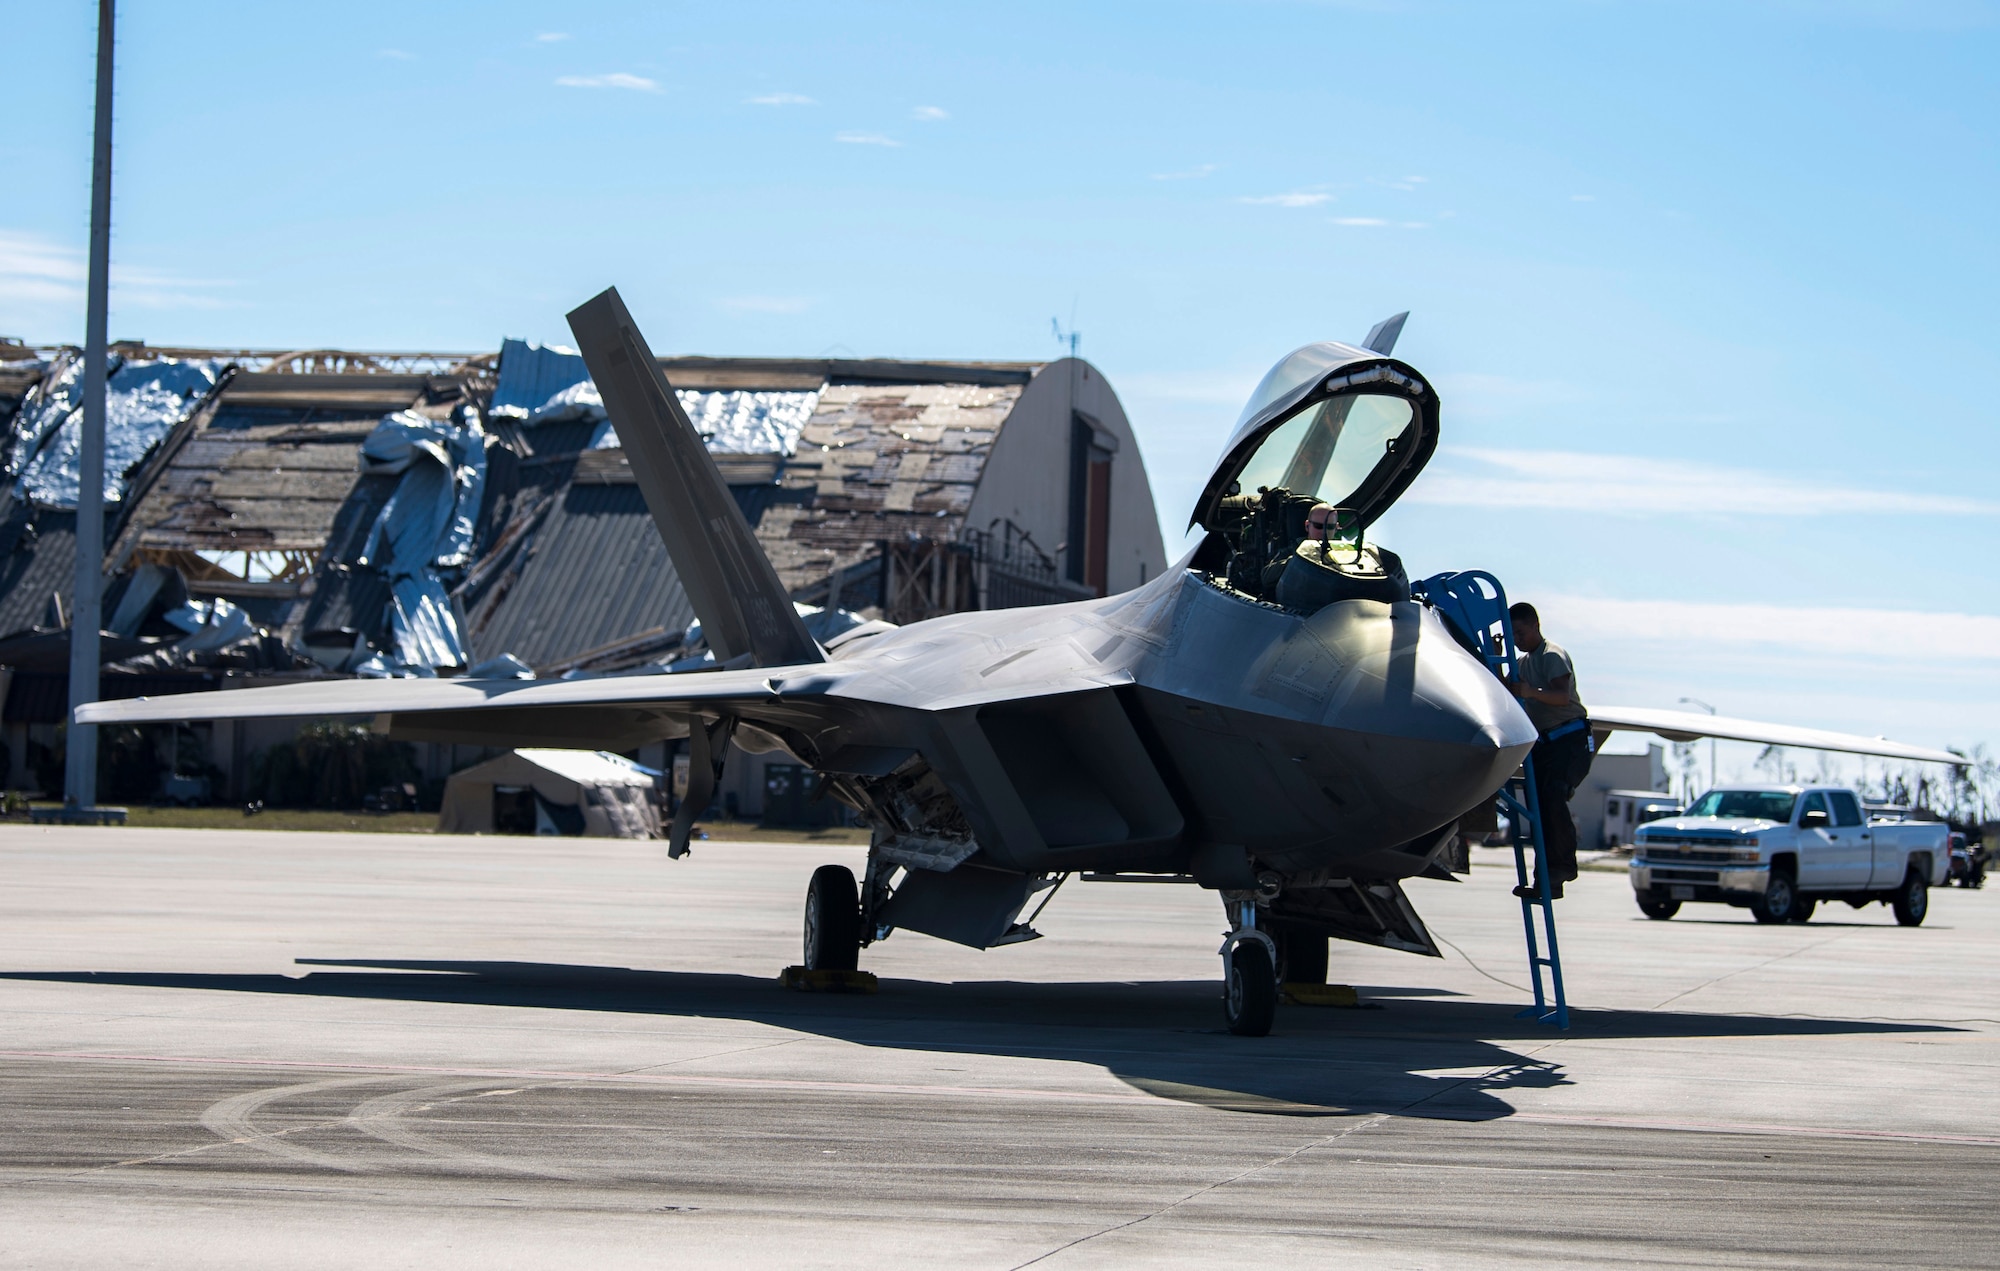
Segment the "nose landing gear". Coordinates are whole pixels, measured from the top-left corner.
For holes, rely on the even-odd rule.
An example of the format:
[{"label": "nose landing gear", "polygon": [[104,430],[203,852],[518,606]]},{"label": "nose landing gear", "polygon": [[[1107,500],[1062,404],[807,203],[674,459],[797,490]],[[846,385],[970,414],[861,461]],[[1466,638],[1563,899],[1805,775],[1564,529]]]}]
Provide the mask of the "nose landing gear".
[{"label": "nose landing gear", "polygon": [[1256,903],[1247,899],[1239,903],[1237,923],[1225,940],[1220,952],[1224,960],[1225,976],[1224,1009],[1229,1032],[1241,1036],[1267,1036],[1274,1021],[1278,996],[1277,951],[1272,937],[1256,927]]}]

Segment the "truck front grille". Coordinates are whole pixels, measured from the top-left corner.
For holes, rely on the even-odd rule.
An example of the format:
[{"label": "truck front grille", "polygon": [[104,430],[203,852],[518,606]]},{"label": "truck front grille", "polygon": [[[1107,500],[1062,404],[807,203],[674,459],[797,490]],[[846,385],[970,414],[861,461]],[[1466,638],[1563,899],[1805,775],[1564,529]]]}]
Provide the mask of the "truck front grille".
[{"label": "truck front grille", "polygon": [[1685,869],[1656,866],[1651,869],[1652,879],[1656,882],[1673,882],[1707,884],[1716,884],[1719,879],[1718,872],[1713,870]]}]

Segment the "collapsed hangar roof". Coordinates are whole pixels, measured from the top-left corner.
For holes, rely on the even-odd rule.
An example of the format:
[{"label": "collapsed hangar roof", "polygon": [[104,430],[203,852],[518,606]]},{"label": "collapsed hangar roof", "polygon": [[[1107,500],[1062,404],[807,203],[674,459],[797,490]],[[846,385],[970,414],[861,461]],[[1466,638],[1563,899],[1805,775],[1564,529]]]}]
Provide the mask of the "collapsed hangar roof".
[{"label": "collapsed hangar roof", "polygon": [[[796,592],[868,557],[884,539],[956,537],[996,436],[1024,388],[1045,363],[663,357],[659,363],[699,428],[705,419],[700,398],[747,393],[813,395],[792,431],[773,429],[756,420],[744,432],[771,438],[762,452],[743,454],[741,434],[711,437],[711,449],[786,588]],[[510,342],[500,370],[494,410],[535,414],[523,401],[559,399],[585,376],[580,358],[564,349],[543,350]],[[618,506],[631,516],[645,515],[633,476],[619,449],[585,451],[574,470],[573,486],[627,486],[631,491]],[[597,440],[615,448],[615,435]]]},{"label": "collapsed hangar roof", "polygon": [[[125,497],[114,513],[107,563],[114,571],[151,559],[183,564],[229,552],[289,553],[305,568],[282,578],[232,579],[221,570],[189,581],[196,594],[232,596],[297,644],[313,629],[350,628],[380,647],[389,581],[358,561],[358,546],[395,484],[357,471],[361,445],[386,413],[404,410],[443,419],[460,403],[491,406],[509,369],[505,356],[165,349],[126,344],[117,351],[128,360],[202,357],[223,368],[217,389],[198,401],[122,479]],[[868,558],[885,539],[950,539],[958,533],[997,432],[1042,363],[666,357],[661,367],[693,406],[747,394],[804,396],[808,404],[779,449],[715,456],[788,587],[799,590]],[[492,475],[480,512],[474,560],[449,586],[474,660],[511,652],[541,669],[670,651],[693,618],[620,449],[586,422],[530,423],[505,416],[487,418]],[[2,528],[16,558],[0,576],[0,611],[25,626],[44,618],[50,591],[66,606],[71,552],[31,550],[38,526],[74,547],[60,512],[15,501]],[[54,360],[41,353],[0,366],[28,385]]]}]

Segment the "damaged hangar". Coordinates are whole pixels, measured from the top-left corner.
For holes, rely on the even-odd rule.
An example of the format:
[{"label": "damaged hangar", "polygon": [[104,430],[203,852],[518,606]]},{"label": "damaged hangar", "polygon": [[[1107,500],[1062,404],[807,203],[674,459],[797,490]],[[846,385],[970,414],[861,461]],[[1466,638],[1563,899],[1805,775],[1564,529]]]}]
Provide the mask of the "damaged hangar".
[{"label": "damaged hangar", "polygon": [[[697,671],[708,663],[692,613],[580,357],[513,339],[490,354],[302,352],[114,347],[107,429],[103,697],[213,690],[328,676],[529,675],[540,677]],[[1043,363],[668,357],[660,359],[760,542],[822,639],[859,620],[908,622],[945,613],[1086,598],[1131,588],[1165,567],[1164,551],[1145,469],[1117,395],[1097,369],[1074,357]],[[37,787],[31,753],[52,743],[66,703],[68,597],[74,565],[75,455],[82,361],[76,351],[0,343],[0,417],[5,419],[6,488],[0,492],[0,657],[10,789]],[[742,816],[763,813],[766,793],[796,803],[801,774],[784,771],[784,756],[736,756],[722,796]],[[228,798],[240,797],[253,754],[290,734],[284,726],[219,722],[205,743]],[[490,752],[424,745],[419,764],[435,782]],[[671,762],[659,746],[641,762]]]}]

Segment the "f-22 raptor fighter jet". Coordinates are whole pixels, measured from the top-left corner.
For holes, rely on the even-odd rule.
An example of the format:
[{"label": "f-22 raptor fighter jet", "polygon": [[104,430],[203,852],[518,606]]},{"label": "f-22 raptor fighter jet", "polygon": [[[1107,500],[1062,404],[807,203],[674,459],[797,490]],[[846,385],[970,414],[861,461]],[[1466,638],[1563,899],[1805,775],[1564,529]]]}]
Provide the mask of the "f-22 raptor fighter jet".
[{"label": "f-22 raptor fighter jet", "polygon": [[[1319,342],[1287,355],[1258,385],[1193,512],[1207,536],[1185,560],[1130,593],[1073,603],[946,616],[901,627],[868,623],[820,645],[810,636],[618,294],[610,289],[569,314],[572,330],[720,668],[709,672],[540,683],[447,680],[347,681],[86,705],[80,723],[369,714],[391,738],[623,750],[657,740],[687,738],[692,777],[669,836],[672,856],[686,855],[695,814],[709,805],[728,745],[796,756],[873,829],[864,877],[830,864],[813,875],[805,904],[804,963],[810,969],[854,970],[861,949],[901,928],[984,949],[1037,937],[1020,915],[1035,895],[1067,878],[1192,882],[1221,893],[1232,929],[1223,947],[1228,1025],[1241,1034],[1268,1032],[1281,980],[1323,982],[1330,936],[1435,956],[1437,948],[1400,886],[1409,877],[1441,874],[1460,816],[1489,803],[1537,740],[1534,728],[1463,630],[1413,590],[1396,555],[1366,542],[1364,532],[1419,475],[1438,443],[1439,396],[1423,374],[1389,355],[1401,318],[1382,324],[1361,347]],[[1765,727],[1672,712],[1639,712],[1628,727],[1730,736]],[[1792,743],[1878,748],[1881,743],[1816,733]]]}]

